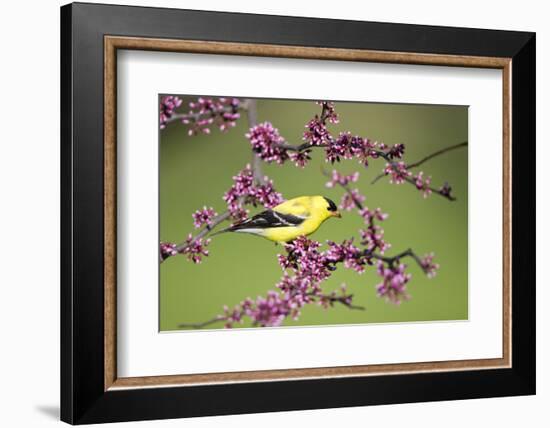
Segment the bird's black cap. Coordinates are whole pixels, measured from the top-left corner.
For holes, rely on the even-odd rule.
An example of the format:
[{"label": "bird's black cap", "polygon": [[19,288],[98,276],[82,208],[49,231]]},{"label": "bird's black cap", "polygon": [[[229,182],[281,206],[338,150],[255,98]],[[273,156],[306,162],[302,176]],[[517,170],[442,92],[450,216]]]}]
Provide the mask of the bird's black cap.
[{"label": "bird's black cap", "polygon": [[327,202],[329,205],[328,210],[331,211],[337,211],[337,207],[336,205],[331,199],[324,197],[324,198]]}]

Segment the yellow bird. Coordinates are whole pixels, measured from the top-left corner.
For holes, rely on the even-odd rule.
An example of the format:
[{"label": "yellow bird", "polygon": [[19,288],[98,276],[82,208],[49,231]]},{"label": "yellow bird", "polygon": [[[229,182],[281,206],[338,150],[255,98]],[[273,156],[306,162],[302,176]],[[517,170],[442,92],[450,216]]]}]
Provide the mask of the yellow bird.
[{"label": "yellow bird", "polygon": [[311,234],[316,231],[325,220],[332,217],[341,217],[334,202],[326,197],[320,196],[301,196],[284,202],[269,210],[264,211],[252,217],[223,230],[217,233],[229,232],[246,233],[261,236],[271,241],[278,243],[284,243],[289,242],[302,235],[306,236]]}]

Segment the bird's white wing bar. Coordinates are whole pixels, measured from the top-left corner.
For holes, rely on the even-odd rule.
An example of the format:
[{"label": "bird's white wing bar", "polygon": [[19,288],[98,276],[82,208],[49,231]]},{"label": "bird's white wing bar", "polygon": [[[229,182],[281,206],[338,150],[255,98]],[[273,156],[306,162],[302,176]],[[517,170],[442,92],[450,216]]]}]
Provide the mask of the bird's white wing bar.
[{"label": "bird's white wing bar", "polygon": [[266,210],[240,223],[235,225],[228,230],[235,231],[246,229],[262,229],[278,227],[294,227],[300,225],[306,218],[289,214],[285,214],[270,210]]}]

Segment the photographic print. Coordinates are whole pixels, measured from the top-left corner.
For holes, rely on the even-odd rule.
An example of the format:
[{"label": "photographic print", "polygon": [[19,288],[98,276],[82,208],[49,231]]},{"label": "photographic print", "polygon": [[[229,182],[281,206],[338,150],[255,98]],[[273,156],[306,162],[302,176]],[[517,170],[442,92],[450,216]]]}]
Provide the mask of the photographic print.
[{"label": "photographic print", "polygon": [[401,322],[468,320],[468,106],[393,104],[323,100],[258,99],[235,96],[161,94],[159,136],[160,181],[159,314],[160,331],[237,328],[294,327]]}]

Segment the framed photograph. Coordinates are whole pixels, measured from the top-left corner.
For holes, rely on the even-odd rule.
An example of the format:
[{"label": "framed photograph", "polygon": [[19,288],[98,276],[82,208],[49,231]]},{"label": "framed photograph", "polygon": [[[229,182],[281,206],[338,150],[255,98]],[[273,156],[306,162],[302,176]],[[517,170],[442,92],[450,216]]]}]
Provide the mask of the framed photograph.
[{"label": "framed photograph", "polygon": [[75,424],[535,394],[535,37],[533,33],[86,4],[61,7],[62,154],[61,419]]}]

